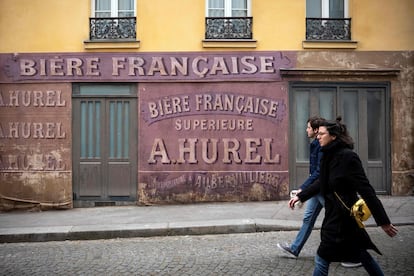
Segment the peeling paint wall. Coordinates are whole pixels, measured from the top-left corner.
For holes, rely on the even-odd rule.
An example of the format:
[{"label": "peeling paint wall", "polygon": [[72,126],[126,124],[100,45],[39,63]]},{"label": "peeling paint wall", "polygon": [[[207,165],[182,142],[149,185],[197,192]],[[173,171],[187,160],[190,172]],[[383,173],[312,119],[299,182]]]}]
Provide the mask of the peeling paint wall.
[{"label": "peeling paint wall", "polygon": [[297,68],[310,69],[322,68],[329,69],[348,69],[352,70],[367,69],[398,69],[399,73],[396,77],[386,76],[367,76],[350,73],[335,76],[335,78],[322,76],[318,77],[304,78],[302,80],[315,81],[362,81],[366,82],[377,81],[391,81],[391,157],[392,183],[391,187],[392,195],[414,195],[414,52],[410,51],[393,52],[391,51],[365,52],[319,51],[310,51],[308,52],[298,52],[297,61]]},{"label": "peeling paint wall", "polygon": [[139,151],[138,188],[139,202],[143,204],[156,203],[226,201],[280,200],[288,197],[289,188],[288,165],[288,112],[287,107],[288,91],[286,82],[269,82],[263,83],[253,82],[211,83],[175,83],[161,84],[151,83],[139,85],[140,114],[138,147]]},{"label": "peeling paint wall", "polygon": [[72,208],[71,145],[71,84],[49,84],[0,84],[0,210],[27,208],[47,209],[52,208]]}]

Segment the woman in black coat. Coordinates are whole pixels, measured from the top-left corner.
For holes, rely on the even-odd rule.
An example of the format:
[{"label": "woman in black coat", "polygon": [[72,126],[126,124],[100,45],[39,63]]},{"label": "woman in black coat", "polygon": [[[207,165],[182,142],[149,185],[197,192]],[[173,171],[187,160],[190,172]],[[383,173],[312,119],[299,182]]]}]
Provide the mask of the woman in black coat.
[{"label": "woman in black coat", "polygon": [[[330,262],[361,262],[364,267],[370,275],[383,275],[380,267],[366,250],[371,249],[381,254],[368,235],[364,228],[360,228],[343,204],[350,208],[358,199],[357,193],[365,200],[377,224],[391,237],[397,235],[397,229],[391,224],[382,204],[376,195],[366,176],[359,157],[353,150],[353,142],[347,131],[346,126],[340,123],[340,117],[336,121],[326,121],[320,125],[317,137],[323,152],[323,157],[321,161],[319,181],[315,181],[311,186],[289,201],[291,209],[298,200],[303,202],[320,192],[325,197],[325,217],[322,224],[321,233],[321,241],[315,259],[315,266],[314,275],[328,275]],[[335,192],[343,202],[338,199]]]}]

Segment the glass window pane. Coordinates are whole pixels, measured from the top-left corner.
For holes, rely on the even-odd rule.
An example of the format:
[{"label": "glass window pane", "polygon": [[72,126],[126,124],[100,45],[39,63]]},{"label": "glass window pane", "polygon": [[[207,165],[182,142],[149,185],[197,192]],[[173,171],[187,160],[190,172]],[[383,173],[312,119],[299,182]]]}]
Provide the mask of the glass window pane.
[{"label": "glass window pane", "polygon": [[232,8],[237,9],[247,9],[247,0],[232,0]]},{"label": "glass window pane", "polygon": [[322,16],[322,8],[321,1],[323,0],[307,0],[306,3],[306,17],[311,18],[321,18]]},{"label": "glass window pane", "polygon": [[97,11],[110,10],[111,8],[111,0],[96,0],[95,3],[95,8]]},{"label": "glass window pane", "polygon": [[87,121],[86,123],[87,115],[87,103],[84,101],[82,101],[80,105],[80,154],[81,158],[86,158],[87,156],[87,142],[86,138],[87,132]]},{"label": "glass window pane", "polygon": [[100,141],[101,143],[100,134],[100,127],[101,123],[100,119],[101,117],[100,113],[101,103],[98,101],[96,101],[95,104],[95,118],[96,134],[95,132],[96,138],[95,147],[96,157],[100,157]]},{"label": "glass window pane", "polygon": [[115,102],[111,101],[109,105],[109,157],[114,159],[115,155],[115,115],[116,117],[115,108]]},{"label": "glass window pane", "polygon": [[123,131],[123,126],[122,122],[123,116],[122,109],[123,111],[123,105],[122,101],[118,101],[117,104],[117,112],[116,116],[117,118],[116,122],[117,126],[116,141],[116,156],[117,158],[121,158],[122,157],[122,153]]},{"label": "glass window pane", "polygon": [[309,161],[309,140],[307,136],[306,129],[307,124],[306,122],[309,117],[310,107],[309,108],[310,96],[310,91],[298,91],[295,95],[296,108],[295,113],[296,122],[295,126],[296,142],[295,140],[296,148],[296,161]]},{"label": "glass window pane", "polygon": [[111,0],[95,0],[95,16],[98,17],[110,17],[111,15]]},{"label": "glass window pane", "polygon": [[209,0],[209,8],[213,8],[215,9],[219,8],[220,9],[224,9],[224,0]]},{"label": "glass window pane", "polygon": [[232,0],[232,15],[230,16],[237,17],[246,17],[247,15],[247,0]]},{"label": "glass window pane", "polygon": [[342,110],[343,114],[337,114],[342,116],[342,122],[346,125],[350,135],[353,139],[355,143],[355,149],[358,149],[358,141],[359,137],[358,124],[358,116],[359,118],[358,109],[358,93],[357,89],[352,91],[345,91],[342,94]]},{"label": "glass window pane", "polygon": [[225,13],[224,15],[224,8],[223,10],[211,9],[209,11],[209,17],[224,17]]},{"label": "glass window pane", "polygon": [[328,120],[336,119],[335,118],[335,97],[336,93],[334,89],[333,91],[320,91],[319,94],[319,110],[320,116]]},{"label": "glass window pane", "polygon": [[132,93],[131,88],[127,85],[96,85],[90,84],[92,85],[84,85],[80,86],[80,95],[86,96],[109,95],[113,95],[115,94],[120,96],[123,95],[131,95]]},{"label": "glass window pane", "polygon": [[344,0],[329,0],[329,17],[332,18],[344,18]]},{"label": "glass window pane", "polygon": [[118,0],[118,16],[121,17],[133,17],[134,15],[134,0]]},{"label": "glass window pane", "polygon": [[224,0],[209,0],[208,12],[208,16],[211,17],[224,17],[225,15],[224,4]]},{"label": "glass window pane", "polygon": [[232,10],[232,17],[246,17],[247,15],[247,10]]},{"label": "glass window pane", "polygon": [[368,138],[368,160],[373,161],[377,161],[381,160],[381,151],[383,143],[383,135],[380,135],[385,132],[383,128],[384,122],[384,115],[382,94],[379,90],[375,92],[367,92],[367,121],[369,122],[367,126]]},{"label": "glass window pane", "polygon": [[123,156],[124,158],[128,158],[129,156],[129,111],[129,102],[125,101],[127,102],[124,102],[124,139],[123,144],[124,142],[124,152]]},{"label": "glass window pane", "polygon": [[94,135],[94,127],[93,129],[94,123],[94,115],[93,117],[94,111],[94,102],[90,101],[89,103],[88,101],[88,110],[87,114],[88,118],[88,138],[87,142],[88,146],[88,157],[91,158],[95,156],[94,153],[94,149],[93,144],[94,146],[94,139],[93,141]]},{"label": "glass window pane", "polygon": [[121,10],[133,10],[133,1],[135,0],[118,0],[118,9]]}]

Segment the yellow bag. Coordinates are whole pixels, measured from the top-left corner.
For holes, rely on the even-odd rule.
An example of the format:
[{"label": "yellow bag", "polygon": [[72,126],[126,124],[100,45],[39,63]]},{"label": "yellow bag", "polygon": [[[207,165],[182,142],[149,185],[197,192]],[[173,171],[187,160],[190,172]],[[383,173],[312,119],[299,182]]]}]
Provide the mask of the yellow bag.
[{"label": "yellow bag", "polygon": [[359,199],[352,207],[350,211],[351,213],[351,217],[352,215],[355,219],[360,228],[364,228],[365,227],[363,223],[363,221],[365,221],[371,216],[371,212],[367,205],[363,199]]},{"label": "yellow bag", "polygon": [[339,200],[346,209],[350,211],[350,215],[354,218],[360,228],[365,228],[365,226],[362,221],[365,221],[371,216],[371,212],[363,198],[358,200],[357,200],[351,208],[347,207],[346,205],[335,191],[334,193]]}]

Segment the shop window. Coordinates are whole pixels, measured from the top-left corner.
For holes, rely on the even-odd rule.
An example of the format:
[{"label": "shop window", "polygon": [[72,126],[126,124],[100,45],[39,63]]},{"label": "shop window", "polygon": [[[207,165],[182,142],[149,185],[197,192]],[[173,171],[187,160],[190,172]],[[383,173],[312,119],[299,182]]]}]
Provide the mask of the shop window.
[{"label": "shop window", "polygon": [[92,0],[92,14],[90,20],[90,41],[99,40],[136,40],[136,23],[135,0]]},{"label": "shop window", "polygon": [[253,19],[251,16],[251,11],[250,0],[206,0],[206,13],[205,24],[206,28],[205,35],[206,40],[213,39],[211,40],[236,39],[252,39],[252,27]]},{"label": "shop window", "polygon": [[351,41],[351,18],[348,18],[348,0],[306,0],[306,41]]}]

